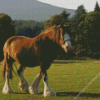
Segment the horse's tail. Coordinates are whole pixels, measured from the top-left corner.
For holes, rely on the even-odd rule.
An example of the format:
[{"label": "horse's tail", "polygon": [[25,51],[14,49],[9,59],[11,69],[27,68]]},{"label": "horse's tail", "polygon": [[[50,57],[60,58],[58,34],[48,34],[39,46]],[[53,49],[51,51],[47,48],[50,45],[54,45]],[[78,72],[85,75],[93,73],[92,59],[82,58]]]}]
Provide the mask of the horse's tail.
[{"label": "horse's tail", "polygon": [[13,78],[12,71],[13,70],[12,67],[12,63],[13,63],[11,59],[8,59],[8,54],[5,54],[6,56],[2,62],[3,68],[3,76],[5,80],[5,75],[7,71],[9,74],[9,78],[12,79]]},{"label": "horse's tail", "polygon": [[5,80],[5,76],[6,68],[6,62],[4,60],[2,61],[3,69],[2,75]]},{"label": "horse's tail", "polygon": [[12,79],[13,78],[12,73],[12,65],[14,61],[10,56],[10,43],[8,42],[6,42],[3,49],[4,53],[4,60],[2,61],[3,69],[3,76],[5,80],[6,71],[7,72],[9,73],[9,78]]}]

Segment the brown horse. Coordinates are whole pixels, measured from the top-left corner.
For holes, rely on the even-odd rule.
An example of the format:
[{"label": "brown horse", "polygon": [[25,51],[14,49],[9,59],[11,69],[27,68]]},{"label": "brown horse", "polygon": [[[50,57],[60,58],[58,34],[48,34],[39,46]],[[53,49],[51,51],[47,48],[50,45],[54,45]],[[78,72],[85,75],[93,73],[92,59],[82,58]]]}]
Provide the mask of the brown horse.
[{"label": "brown horse", "polygon": [[[56,94],[50,87],[48,84],[48,79],[47,74],[46,72],[48,68],[49,68],[51,64],[59,53],[60,49],[61,50],[68,53],[69,50],[72,50],[72,48],[71,44],[69,45],[70,40],[66,41],[64,41],[64,36],[65,32],[68,32],[68,26],[58,25],[60,26],[53,26],[43,32],[39,35],[34,38],[30,38],[19,36],[14,36],[8,39],[5,44],[3,49],[4,53],[4,58],[3,62],[4,66],[3,75],[5,79],[5,84],[2,91],[5,94],[10,93],[14,93],[14,92],[11,88],[9,84],[9,78],[12,79],[12,66],[13,62],[17,62],[20,66],[18,70],[17,71],[18,74],[20,79],[19,86],[23,91],[33,94],[37,94],[38,93],[39,83],[41,79],[42,78],[43,78],[44,86],[44,97],[51,96],[55,96]],[[25,79],[23,75],[23,73],[25,69],[27,66],[30,67],[40,66],[41,71],[40,72],[36,77],[35,79],[29,87],[29,84]]]}]

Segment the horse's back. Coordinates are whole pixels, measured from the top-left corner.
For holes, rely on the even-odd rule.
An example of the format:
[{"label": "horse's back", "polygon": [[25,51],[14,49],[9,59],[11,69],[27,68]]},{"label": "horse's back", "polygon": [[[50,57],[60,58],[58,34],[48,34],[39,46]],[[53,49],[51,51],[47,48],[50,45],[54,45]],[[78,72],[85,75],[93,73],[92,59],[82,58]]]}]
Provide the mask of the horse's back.
[{"label": "horse's back", "polygon": [[[11,50],[12,49],[17,51],[17,50],[21,48],[25,45],[26,45],[30,46],[27,44],[31,42],[31,39],[26,37],[20,36],[13,36],[11,37],[5,42],[3,50],[4,49],[6,51],[7,51],[11,52],[9,50]],[[6,49],[10,49],[8,50]]]}]

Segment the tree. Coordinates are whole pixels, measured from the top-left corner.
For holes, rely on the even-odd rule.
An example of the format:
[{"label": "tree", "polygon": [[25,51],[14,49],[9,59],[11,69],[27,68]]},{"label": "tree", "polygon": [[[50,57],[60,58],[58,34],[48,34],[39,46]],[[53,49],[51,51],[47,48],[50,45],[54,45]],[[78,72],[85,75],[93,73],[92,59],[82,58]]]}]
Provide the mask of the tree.
[{"label": "tree", "polygon": [[72,40],[73,38],[72,42],[74,47],[77,53],[78,52],[82,52],[79,50],[83,50],[80,48],[82,48],[82,44],[79,42],[81,35],[79,31],[78,30],[78,25],[84,18],[82,20],[81,15],[82,15],[87,13],[83,5],[82,5],[78,7],[73,18],[70,20],[71,26],[71,31],[73,35],[72,36]]},{"label": "tree", "polygon": [[44,28],[46,29],[54,25],[56,25],[57,26],[58,24],[59,26],[62,21],[62,19],[60,15],[55,15],[53,16],[49,19],[44,22]]},{"label": "tree", "polygon": [[69,20],[68,18],[70,14],[65,11],[67,10],[64,10],[60,15],[62,19],[62,22],[66,24],[67,20],[68,22]]},{"label": "tree", "polygon": [[80,17],[82,14],[86,14],[87,13],[83,5],[82,5],[78,7],[73,18],[71,20],[71,27],[73,33],[74,31],[75,35],[78,31],[77,29],[77,25],[78,25],[80,21]]},{"label": "tree", "polygon": [[7,15],[2,13],[1,15],[0,13],[0,39],[1,37],[0,42],[0,61],[3,60],[3,47],[6,40],[10,37],[15,35],[15,30],[14,21],[12,21],[12,19]]},{"label": "tree", "polygon": [[44,25],[45,29],[49,28],[51,26],[56,25],[60,25],[61,23],[65,23],[66,24],[67,23],[69,14],[64,10],[60,15],[55,15],[53,16],[49,19],[44,22]]},{"label": "tree", "polygon": [[98,58],[100,55],[100,50],[99,46],[100,40],[100,13],[98,12],[91,12],[87,14],[81,16],[81,19],[83,19],[78,25],[78,30],[81,35],[81,37],[79,34],[78,39],[80,40],[78,40],[82,45],[83,47],[79,50],[82,50],[83,49],[85,53],[86,54],[92,57]]},{"label": "tree", "polygon": [[94,9],[94,11],[100,12],[100,8],[98,3],[97,1]]}]

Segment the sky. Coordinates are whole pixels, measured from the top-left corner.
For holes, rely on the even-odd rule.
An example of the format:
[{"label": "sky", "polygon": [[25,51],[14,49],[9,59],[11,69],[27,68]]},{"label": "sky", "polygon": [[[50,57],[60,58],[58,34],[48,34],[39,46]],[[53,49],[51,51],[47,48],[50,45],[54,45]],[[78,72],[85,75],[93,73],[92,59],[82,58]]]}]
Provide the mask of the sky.
[{"label": "sky", "polygon": [[96,2],[97,1],[100,7],[100,0],[37,0],[39,1],[50,4],[57,6],[66,8],[71,9],[75,9],[75,10],[79,7],[77,6],[84,5],[85,8],[88,12],[93,11],[95,6]]}]

